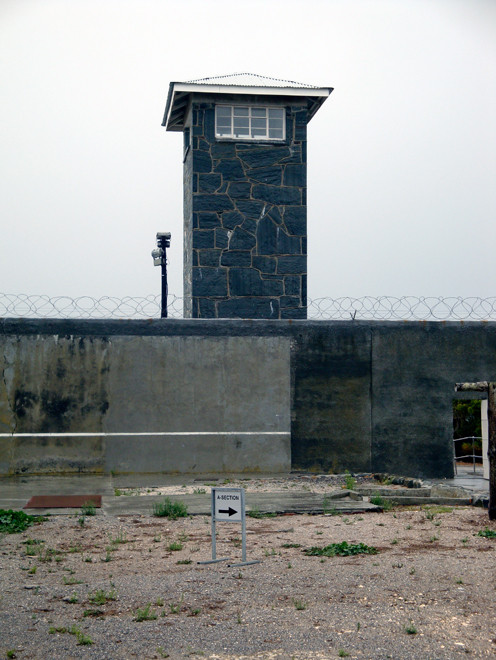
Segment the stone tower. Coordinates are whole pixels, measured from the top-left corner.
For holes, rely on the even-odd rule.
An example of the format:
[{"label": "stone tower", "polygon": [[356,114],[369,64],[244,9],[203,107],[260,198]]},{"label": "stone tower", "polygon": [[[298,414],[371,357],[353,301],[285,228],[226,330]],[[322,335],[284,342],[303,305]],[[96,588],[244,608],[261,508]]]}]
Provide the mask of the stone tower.
[{"label": "stone tower", "polygon": [[306,147],[307,124],[331,92],[333,88],[322,88],[249,74],[235,75],[184,82],[171,82],[163,122],[167,130],[184,132],[184,316],[196,318],[238,318],[305,319],[307,306]]}]

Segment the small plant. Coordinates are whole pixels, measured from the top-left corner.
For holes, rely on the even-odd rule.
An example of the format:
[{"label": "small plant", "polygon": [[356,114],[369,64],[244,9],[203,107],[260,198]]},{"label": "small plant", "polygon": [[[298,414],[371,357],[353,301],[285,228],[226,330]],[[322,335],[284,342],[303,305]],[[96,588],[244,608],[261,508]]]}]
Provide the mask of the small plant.
[{"label": "small plant", "polygon": [[95,516],[96,514],[96,509],[94,505],[91,501],[87,501],[89,502],[84,503],[81,508],[81,512],[80,512],[82,516]]},{"label": "small plant", "polygon": [[307,603],[306,603],[302,600],[297,599],[293,599],[293,603],[297,611],[298,610],[305,610],[307,607]]},{"label": "small plant", "polygon": [[159,597],[160,598],[157,598],[154,604],[154,605],[158,607],[162,607],[164,606],[164,602],[163,598]]},{"label": "small plant", "polygon": [[10,659],[14,659],[17,658],[16,651],[15,649],[11,649],[6,652],[6,657]]},{"label": "small plant", "polygon": [[418,633],[417,629],[413,623],[414,622],[410,622],[410,624],[406,626],[405,627],[404,629],[406,633],[410,635],[414,635]]},{"label": "small plant", "polygon": [[195,488],[193,491],[194,494],[206,494],[206,489],[204,488]]},{"label": "small plant", "polygon": [[242,624],[242,620],[240,611],[238,608],[237,615],[237,624]]},{"label": "small plant", "polygon": [[32,525],[39,522],[46,521],[47,517],[37,516],[32,516],[20,511],[0,509],[0,533],[7,533],[9,534],[22,532]]},{"label": "small plant", "polygon": [[346,489],[350,490],[354,490],[354,489],[356,485],[356,481],[355,479],[347,469],[345,472],[345,483]]},{"label": "small plant", "polygon": [[396,538],[394,538],[391,542],[392,545],[395,545],[399,543],[399,540]]},{"label": "small plant", "polygon": [[297,548],[301,547],[301,544],[297,543],[285,543],[280,547],[285,548]]},{"label": "small plant", "polygon": [[69,599],[68,598],[68,602],[73,604],[78,603],[78,596],[76,592],[73,592]]},{"label": "small plant", "polygon": [[184,559],[182,560],[178,560],[176,563],[179,565],[188,565],[192,563],[192,560],[188,559]]},{"label": "small plant", "polygon": [[487,527],[483,530],[481,530],[476,534],[479,536],[487,538],[496,538],[496,531],[492,530]]},{"label": "small plant", "polygon": [[264,550],[264,554],[266,557],[271,556],[275,556],[276,554],[276,552],[274,548],[269,549],[271,550],[266,549]]},{"label": "small plant", "polygon": [[200,608],[195,608],[190,610],[189,616],[198,616],[196,615],[200,614],[201,610]]},{"label": "small plant", "polygon": [[350,654],[346,651],[343,649],[339,649],[338,653],[338,657],[349,657]]},{"label": "small plant", "polygon": [[380,507],[381,508],[385,511],[390,511],[393,507],[393,502],[380,496],[374,496],[370,498],[370,503]]},{"label": "small plant", "polygon": [[334,543],[322,548],[316,547],[311,547],[302,551],[308,556],[325,556],[329,557],[338,556],[348,556],[362,554],[377,554],[377,549],[371,546],[368,546],[362,543],[349,545],[345,540],[341,543]]},{"label": "small plant", "polygon": [[392,567],[395,568],[401,568],[405,565],[404,564],[400,562],[396,562],[392,564]]},{"label": "small plant", "polygon": [[462,579],[458,579],[454,582],[457,584],[463,584],[463,580]]},{"label": "small plant", "polygon": [[68,629],[65,627],[57,627],[51,626],[48,631],[50,635],[51,634],[56,634],[54,633],[64,634],[68,632]]},{"label": "small plant", "polygon": [[162,658],[168,658],[169,656],[169,655],[162,647],[158,647],[156,651],[160,656]]},{"label": "small plant", "polygon": [[135,615],[135,621],[140,622],[150,620],[157,620],[157,615],[151,608],[151,603],[149,603],[142,608],[137,608]]},{"label": "small plant", "polygon": [[83,613],[83,617],[103,617],[104,615],[104,611],[99,609],[85,609]]},{"label": "small plant", "polygon": [[434,535],[435,536],[430,537],[429,542],[432,543],[433,543],[439,540],[439,537],[438,537]]},{"label": "small plant", "polygon": [[153,515],[160,517],[165,517],[174,520],[180,517],[185,517],[188,515],[187,511],[187,507],[182,501],[173,501],[168,497],[166,497],[163,503],[155,503],[153,507]]},{"label": "small plant", "polygon": [[414,575],[416,571],[414,567],[412,567],[409,572],[410,575]]},{"label": "small plant", "polygon": [[175,541],[177,542],[171,542],[168,546],[168,550],[171,551],[181,551],[183,548],[183,544],[179,541]]},{"label": "small plant", "polygon": [[89,636],[83,633],[80,629],[73,625],[69,631],[71,635],[72,634],[76,636],[78,646],[79,645],[91,645],[94,643],[93,642]]},{"label": "small plant", "polygon": [[28,570],[28,574],[34,575],[35,573],[36,575],[37,568],[35,564],[33,567],[32,567]]},{"label": "small plant", "polygon": [[98,605],[104,605],[108,601],[115,601],[117,598],[116,592],[113,590],[106,592],[102,589],[98,589],[92,594],[88,595],[88,601],[93,604]]}]

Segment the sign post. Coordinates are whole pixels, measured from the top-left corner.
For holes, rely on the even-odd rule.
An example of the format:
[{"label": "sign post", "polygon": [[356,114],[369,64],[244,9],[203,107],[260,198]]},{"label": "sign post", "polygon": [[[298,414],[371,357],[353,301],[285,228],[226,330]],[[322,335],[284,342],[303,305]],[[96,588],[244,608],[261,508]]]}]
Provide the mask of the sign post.
[{"label": "sign post", "polygon": [[233,566],[240,566],[260,563],[257,561],[246,562],[246,529],[245,506],[245,492],[243,488],[217,488],[213,487],[211,491],[211,513],[212,535],[212,560],[198,563],[205,564],[226,561],[230,558],[217,558],[216,553],[216,522],[228,522],[241,523],[242,527],[242,563],[230,564]]}]

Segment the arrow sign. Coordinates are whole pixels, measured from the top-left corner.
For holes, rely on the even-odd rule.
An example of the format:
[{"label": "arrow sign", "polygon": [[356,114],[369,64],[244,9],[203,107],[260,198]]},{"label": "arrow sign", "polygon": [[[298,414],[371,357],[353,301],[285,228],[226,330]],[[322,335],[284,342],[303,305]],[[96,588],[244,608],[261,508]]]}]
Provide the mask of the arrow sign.
[{"label": "arrow sign", "polygon": [[217,511],[221,514],[227,514],[230,516],[237,513],[238,512],[230,507],[227,509],[220,509]]},{"label": "arrow sign", "polygon": [[215,520],[222,521],[241,522],[244,514],[244,498],[242,495],[242,489],[238,488],[212,488],[212,513]]}]

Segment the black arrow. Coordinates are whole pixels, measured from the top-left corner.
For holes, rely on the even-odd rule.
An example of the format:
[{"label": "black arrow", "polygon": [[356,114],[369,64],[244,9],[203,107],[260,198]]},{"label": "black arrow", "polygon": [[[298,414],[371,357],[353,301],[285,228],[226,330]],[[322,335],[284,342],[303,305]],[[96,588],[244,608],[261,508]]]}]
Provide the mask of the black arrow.
[{"label": "black arrow", "polygon": [[219,509],[219,513],[223,514],[221,513],[227,514],[230,516],[238,512],[230,507],[227,509]]}]

